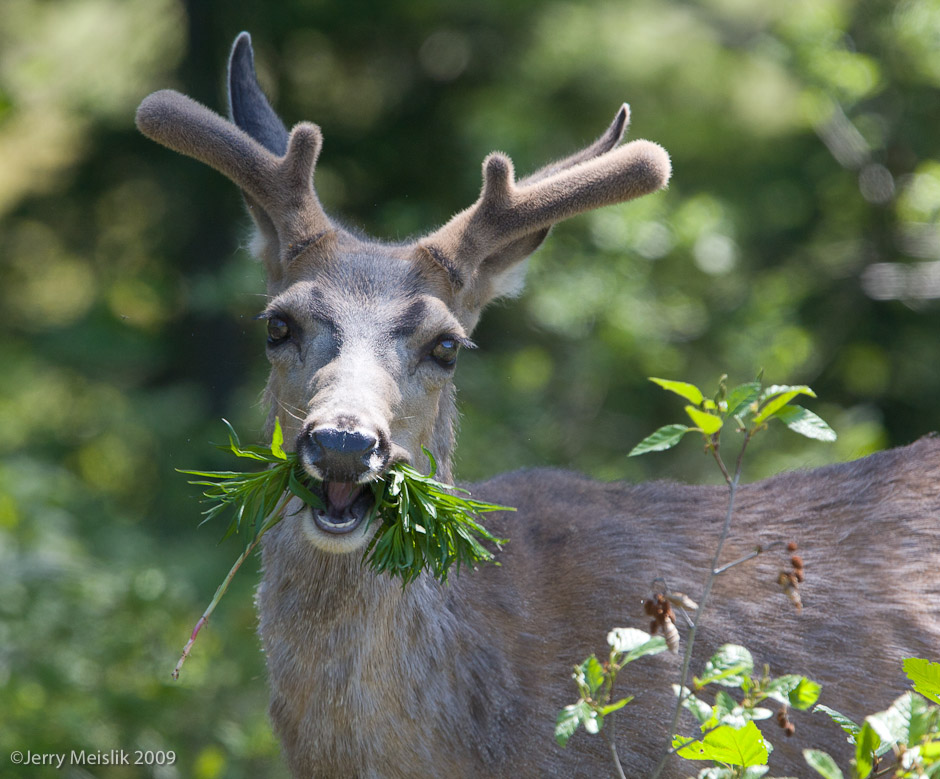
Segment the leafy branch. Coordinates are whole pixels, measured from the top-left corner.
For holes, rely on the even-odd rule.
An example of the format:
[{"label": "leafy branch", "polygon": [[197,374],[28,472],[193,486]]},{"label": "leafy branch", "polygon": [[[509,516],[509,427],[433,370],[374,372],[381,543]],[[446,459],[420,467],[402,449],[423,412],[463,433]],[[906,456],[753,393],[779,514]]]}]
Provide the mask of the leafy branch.
[{"label": "leafy branch", "polygon": [[[745,452],[751,439],[776,418],[801,435],[824,441],[835,441],[836,433],[815,413],[790,403],[798,396],[816,397],[806,385],[776,385],[763,389],[760,379],[726,390],[724,376],[716,396],[710,400],[693,384],[656,378],[650,380],[688,401],[684,411],[692,424],[665,425],[639,443],[630,454],[636,455],[673,448],[689,432],[699,432],[728,484],[728,507],[699,606],[679,594],[668,592],[645,604],[647,614],[657,616],[653,624],[672,636],[671,649],[678,641],[669,600],[684,600],[695,613],[687,636],[680,683],[674,687],[678,699],[670,732],[675,733],[684,708],[699,722],[700,736],[690,738],[675,734],[653,774],[657,778],[672,755],[712,763],[698,775],[710,779],[754,779],[764,775],[771,746],[754,723],[774,716],[764,703],[777,702],[776,722],[788,737],[794,732],[789,710],[808,710],[818,699],[821,686],[805,677],[793,674],[772,678],[767,667],[755,675],[753,657],[744,646],[725,644],[706,663],[701,677],[688,677],[695,636],[716,578],[726,571],[776,547],[779,541],[719,566],[721,552],[730,527]],[[827,706],[816,705],[813,711],[827,714],[847,735],[856,748],[852,766],[852,778],[940,779],[940,707],[928,703],[940,704],[940,664],[914,657],[904,660],[904,668],[914,688],[900,697],[885,711],[868,716],[861,725]],[[576,667],[573,676],[581,696],[578,702],[561,710],[556,721],[556,738],[563,747],[579,727],[596,734],[607,724],[607,739],[618,776],[624,777],[612,733],[615,714],[632,700],[630,696],[614,701],[613,686],[622,667],[638,657],[663,651],[667,642],[631,628],[619,628],[607,636],[612,652],[603,664],[593,655]],[[845,779],[832,757],[819,749],[803,750],[807,764],[826,779]],[[803,579],[803,560],[795,554],[790,559],[793,570],[781,572],[778,581],[797,608],[801,608],[797,584]],[[731,426],[744,436],[732,472],[726,465],[720,453],[722,431]],[[702,689],[718,685],[712,705],[700,698]],[[635,645],[644,650],[635,656],[624,651]],[[887,753],[893,753],[894,762],[883,764]],[[741,698],[734,699],[728,689],[738,689]]]},{"label": "leafy branch", "polygon": [[[887,710],[867,716],[861,725],[835,710],[821,705],[815,707],[814,712],[826,713],[847,735],[848,742],[855,745],[855,754],[852,762],[853,776],[862,779],[869,777],[927,777],[934,779],[940,776],[940,708],[927,702],[940,703],[940,664],[919,658],[908,658],[903,661],[903,669],[913,685],[913,690],[906,692],[894,701]],[[822,750],[810,749],[804,751],[805,760],[817,773],[828,779],[843,779],[843,774],[831,756]],[[895,761],[882,766],[883,757],[891,752]]]},{"label": "leafy branch", "polygon": [[[730,530],[745,453],[752,438],[776,418],[803,436],[825,441],[835,440],[836,434],[818,415],[791,402],[800,395],[815,397],[815,393],[806,385],[773,385],[764,389],[761,379],[728,389],[723,376],[716,395],[709,399],[695,384],[652,377],[651,381],[686,400],[685,413],[691,424],[677,423],[661,427],[634,447],[629,456],[667,450],[677,445],[688,433],[701,433],[707,451],[711,453],[728,486],[728,502],[722,528],[701,597],[687,637],[671,732],[675,734],[683,707],[699,716],[702,732],[701,740],[675,736],[652,775],[658,778],[671,754],[691,759],[710,759],[724,766],[746,767],[765,764],[768,750],[752,721],[771,714],[757,704],[769,697],[777,697],[785,706],[797,705],[782,694],[814,687],[817,696],[819,687],[805,677],[789,676],[772,681],[766,671],[760,678],[749,675],[754,664],[745,648],[727,644],[708,662],[703,679],[694,680],[696,690],[711,683],[741,687],[744,697],[739,705],[724,690],[718,693],[714,707],[699,700],[688,687],[692,649],[716,579],[725,571],[765,551],[761,550],[725,566],[718,565]],[[599,732],[606,717],[628,704],[630,697],[611,704],[613,684],[622,665],[612,649],[610,661],[603,665],[593,656],[575,668],[574,678],[582,696],[577,703],[562,710],[556,723],[556,738],[564,745],[580,724],[589,732]],[[721,433],[729,427],[744,435],[733,469],[729,469],[721,455]],[[676,627],[669,618],[670,609],[647,604],[674,636]],[[799,708],[806,708],[816,700],[806,695],[798,696]],[[614,743],[608,738],[615,764],[622,775]],[[796,589],[788,577],[786,585]]]}]

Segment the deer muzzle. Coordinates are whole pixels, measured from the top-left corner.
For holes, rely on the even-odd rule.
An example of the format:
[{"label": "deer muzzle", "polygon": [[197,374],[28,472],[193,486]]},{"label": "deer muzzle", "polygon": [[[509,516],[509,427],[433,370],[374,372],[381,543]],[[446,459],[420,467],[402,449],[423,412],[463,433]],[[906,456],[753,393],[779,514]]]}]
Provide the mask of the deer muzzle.
[{"label": "deer muzzle", "polygon": [[372,508],[373,496],[366,483],[381,474],[389,460],[388,437],[361,429],[350,430],[323,426],[319,427],[307,426],[298,437],[297,450],[306,469],[323,483],[319,491],[325,506],[323,510],[313,510],[313,519],[319,529],[329,534],[340,535],[350,533],[357,528]]},{"label": "deer muzzle", "polygon": [[315,468],[322,476],[324,481],[357,482],[384,459],[376,436],[364,431],[351,431],[328,428],[320,428],[311,431],[303,440],[304,451],[302,455],[307,466]]}]

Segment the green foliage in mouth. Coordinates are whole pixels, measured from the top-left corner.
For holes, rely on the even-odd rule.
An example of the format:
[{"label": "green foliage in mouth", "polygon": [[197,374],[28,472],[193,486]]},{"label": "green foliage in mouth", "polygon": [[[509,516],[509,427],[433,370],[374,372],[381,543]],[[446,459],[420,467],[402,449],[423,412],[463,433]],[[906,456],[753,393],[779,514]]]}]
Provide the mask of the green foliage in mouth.
[{"label": "green foliage in mouth", "polygon": [[[428,476],[403,463],[394,464],[382,478],[369,484],[374,500],[366,520],[367,527],[375,522],[381,523],[362,556],[373,571],[401,578],[403,588],[424,572],[445,583],[450,569],[494,561],[494,554],[481,543],[490,542],[498,547],[507,540],[496,537],[479,522],[481,513],[516,510],[512,508],[476,500],[465,490],[435,480],[436,463],[430,452],[424,450],[431,466]],[[313,510],[326,510],[319,487],[302,466],[297,455],[283,449],[283,432],[277,420],[270,446],[242,445],[233,427],[224,420],[229,432],[228,444],[217,447],[240,458],[253,460],[268,467],[257,471],[179,471],[197,478],[189,483],[203,487],[205,523],[231,511],[232,515],[223,537],[241,536],[246,546],[193,631],[173,675],[176,679],[197,635],[224,594],[238,569],[258,544],[263,535],[283,519],[288,505],[295,496]]]}]

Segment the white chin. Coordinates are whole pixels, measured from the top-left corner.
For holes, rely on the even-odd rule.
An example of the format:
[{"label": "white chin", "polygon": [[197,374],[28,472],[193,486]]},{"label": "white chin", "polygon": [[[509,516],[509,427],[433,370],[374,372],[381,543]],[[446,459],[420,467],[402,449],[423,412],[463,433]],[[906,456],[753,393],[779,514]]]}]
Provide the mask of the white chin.
[{"label": "white chin", "polygon": [[363,520],[358,525],[348,532],[340,533],[325,531],[319,526],[313,516],[314,509],[305,506],[301,516],[301,529],[308,541],[322,551],[335,554],[347,554],[364,549],[382,522],[377,518],[370,524]]}]

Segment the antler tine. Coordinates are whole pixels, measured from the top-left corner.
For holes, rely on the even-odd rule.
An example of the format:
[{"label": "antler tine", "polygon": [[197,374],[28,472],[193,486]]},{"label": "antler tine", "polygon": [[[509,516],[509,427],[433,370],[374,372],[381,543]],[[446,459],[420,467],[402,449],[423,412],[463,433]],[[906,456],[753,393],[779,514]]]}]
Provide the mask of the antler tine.
[{"label": "antler tine", "polygon": [[530,236],[528,251],[533,249],[552,225],[577,214],[651,193],[665,186],[672,172],[668,153],[660,145],[644,140],[637,140],[617,149],[598,153],[599,149],[617,142],[626,120],[626,109],[621,109],[611,128],[591,147],[518,183],[514,179],[512,163],[504,154],[496,153],[487,156],[483,166],[484,185],[478,201],[421,242],[464,267],[479,266],[487,262],[493,270],[519,257],[510,247]]},{"label": "antler tine", "polygon": [[[509,204],[504,215],[495,221],[495,225],[505,239],[511,239],[544,228],[582,212],[625,201],[656,191],[667,184],[671,171],[669,156],[662,147],[649,141],[638,140],[618,149],[577,164],[529,184],[514,185],[509,181]],[[495,210],[497,201],[481,203],[484,211]],[[503,195],[498,201],[506,202]]]},{"label": "antler tine", "polygon": [[298,241],[330,228],[330,223],[312,188],[312,175],[323,142],[319,127],[308,123],[298,124],[292,131],[285,156],[279,159],[238,127],[194,100],[173,90],[162,90],[149,95],[139,106],[136,116],[137,126],[143,134],[175,151],[192,157],[216,169],[235,183],[263,208],[274,224],[285,245]]},{"label": "antler tine", "polygon": [[584,149],[563,159],[549,164],[520,180],[516,185],[524,186],[546,178],[560,171],[574,166],[580,163],[607,153],[618,145],[622,139],[630,121],[630,104],[624,103],[618,111],[612,123],[596,141]]}]

